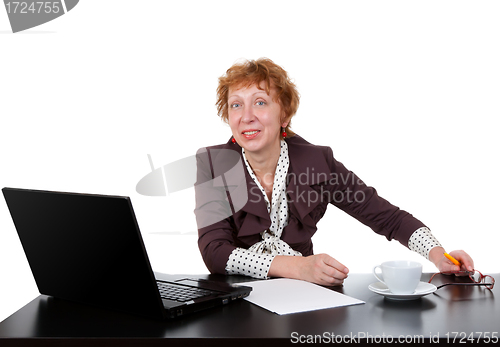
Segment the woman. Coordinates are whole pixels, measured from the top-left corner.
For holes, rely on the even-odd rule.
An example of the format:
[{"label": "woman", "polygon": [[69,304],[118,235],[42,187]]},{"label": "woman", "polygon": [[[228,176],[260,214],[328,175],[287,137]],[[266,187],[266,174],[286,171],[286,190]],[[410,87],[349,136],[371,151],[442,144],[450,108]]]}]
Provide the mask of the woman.
[{"label": "woman", "polygon": [[326,254],[314,255],[311,238],[316,230],[316,225],[324,214],[329,203],[335,205],[389,240],[394,239],[433,262],[441,272],[451,272],[473,269],[473,260],[464,250],[449,253],[463,264],[456,266],[444,256],[444,249],[426,226],[407,212],[401,210],[379,196],[374,188],[367,186],[355,175],[334,158],[330,148],[312,145],[290,130],[291,120],[298,108],[299,94],[283,69],[267,58],[233,65],[219,80],[217,105],[219,115],[231,128],[232,138],[225,144],[199,150],[196,195],[197,202],[195,212],[199,229],[199,248],[209,270],[213,273],[249,275],[256,278],[283,277],[304,280],[323,285],[341,285],[348,274],[348,268],[336,259]]}]

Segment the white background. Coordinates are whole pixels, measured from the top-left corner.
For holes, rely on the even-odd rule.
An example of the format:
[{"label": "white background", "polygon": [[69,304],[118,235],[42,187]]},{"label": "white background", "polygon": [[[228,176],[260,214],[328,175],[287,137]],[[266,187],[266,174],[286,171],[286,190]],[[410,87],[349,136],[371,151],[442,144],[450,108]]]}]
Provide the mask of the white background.
[{"label": "white background", "polygon": [[[231,130],[218,119],[214,103],[217,78],[238,59],[268,57],[285,68],[295,81],[302,96],[299,111],[293,121],[293,130],[312,143],[331,146],[335,156],[387,199],[425,222],[448,251],[463,248],[474,257],[476,268],[484,272],[500,272],[495,256],[499,239],[498,212],[499,143],[497,119],[500,112],[500,3],[493,1],[304,1],[176,1],[82,0],[71,12],[53,21],[24,32],[12,34],[6,12],[0,7],[0,186],[131,196],[154,271],[169,273],[207,273],[197,248],[192,189],[158,198],[140,196],[135,190],[136,183],[151,170],[146,154],[151,154],[156,167],[194,154],[199,147],[227,142]],[[390,242],[332,206],[320,223],[314,240],[316,253],[328,252],[355,272],[370,272],[374,265],[389,259],[415,259],[424,263],[424,271],[434,271],[433,265],[395,242]],[[0,321],[7,317],[39,294],[4,200],[0,198]]]}]

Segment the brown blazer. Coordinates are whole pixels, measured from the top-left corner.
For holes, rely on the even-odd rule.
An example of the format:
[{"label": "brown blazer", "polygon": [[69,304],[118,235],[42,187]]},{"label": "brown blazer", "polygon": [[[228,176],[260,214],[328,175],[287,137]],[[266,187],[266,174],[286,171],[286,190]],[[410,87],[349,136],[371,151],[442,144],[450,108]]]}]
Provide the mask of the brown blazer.
[{"label": "brown blazer", "polygon": [[[426,226],[410,214],[398,208],[379,196],[374,188],[367,186],[355,175],[334,158],[331,148],[311,144],[296,135],[287,139],[290,163],[287,178],[287,194],[290,215],[288,225],[284,228],[281,238],[295,250],[306,256],[313,254],[313,245],[311,239],[317,229],[316,225],[323,216],[329,203],[334,205],[355,218],[389,240],[395,239],[407,247],[409,239],[414,230]],[[199,229],[199,247],[204,261],[210,272],[224,274],[227,261],[232,251],[238,247],[247,248],[262,240],[260,233],[268,229],[272,223],[262,194],[244,166],[240,146],[229,141],[225,144],[204,148],[199,151],[197,157],[197,182],[195,186],[196,200],[195,212]],[[223,153],[231,153],[232,160],[223,159]],[[225,177],[224,172],[233,172],[233,177]]]}]

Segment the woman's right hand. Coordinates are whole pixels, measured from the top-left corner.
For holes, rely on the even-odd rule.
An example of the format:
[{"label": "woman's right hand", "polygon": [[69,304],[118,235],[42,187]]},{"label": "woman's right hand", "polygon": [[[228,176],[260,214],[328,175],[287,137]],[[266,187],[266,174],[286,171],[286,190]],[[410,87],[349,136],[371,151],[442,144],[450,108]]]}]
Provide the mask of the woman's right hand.
[{"label": "woman's right hand", "polygon": [[268,275],[271,277],[282,277],[303,280],[321,285],[329,286],[342,285],[344,280],[347,276],[349,271],[345,266],[327,254],[319,254],[305,257],[299,256],[276,256],[271,264]]}]

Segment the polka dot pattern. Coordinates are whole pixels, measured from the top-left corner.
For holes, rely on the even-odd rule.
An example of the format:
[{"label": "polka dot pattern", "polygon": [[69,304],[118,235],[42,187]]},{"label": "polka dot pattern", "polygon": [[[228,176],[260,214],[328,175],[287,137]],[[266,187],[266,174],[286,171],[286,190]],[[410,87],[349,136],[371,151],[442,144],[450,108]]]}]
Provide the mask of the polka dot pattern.
[{"label": "polka dot pattern", "polygon": [[[262,193],[271,219],[271,225],[269,229],[261,233],[262,241],[253,245],[247,250],[240,248],[235,249],[231,254],[226,265],[226,271],[230,274],[240,274],[258,278],[266,278],[269,270],[270,264],[276,255],[281,255],[300,256],[301,253],[293,250],[286,242],[280,239],[283,229],[288,223],[289,215],[288,202],[286,196],[286,177],[289,165],[288,148],[286,142],[282,139],[280,154],[274,176],[272,196],[270,202],[266,193],[249,164],[245,155],[244,149],[242,149],[243,158],[248,172]],[[254,257],[258,257],[259,263],[263,266],[256,266]],[[240,262],[245,259],[244,265]]]},{"label": "polka dot pattern", "polygon": [[427,227],[423,227],[416,230],[411,236],[409,240],[408,245],[409,249],[421,255],[427,259],[429,259],[429,253],[431,249],[438,246],[441,247],[440,243]]},{"label": "polka dot pattern", "polygon": [[274,259],[274,255],[261,254],[240,248],[236,248],[231,254],[226,265],[226,272],[229,274],[235,274],[248,276],[263,279],[268,279],[267,275],[272,261]]}]

